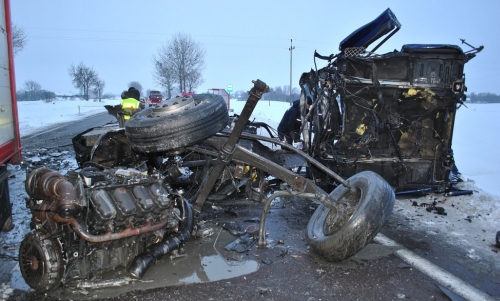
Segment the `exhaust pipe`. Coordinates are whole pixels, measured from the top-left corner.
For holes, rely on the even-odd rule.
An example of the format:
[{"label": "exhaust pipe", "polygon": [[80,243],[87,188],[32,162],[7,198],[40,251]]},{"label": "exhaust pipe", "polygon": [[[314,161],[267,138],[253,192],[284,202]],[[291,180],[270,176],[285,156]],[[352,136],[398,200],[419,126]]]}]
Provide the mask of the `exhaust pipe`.
[{"label": "exhaust pipe", "polygon": [[183,200],[184,216],[184,220],[181,224],[178,234],[171,238],[149,246],[146,251],[136,257],[131,265],[127,270],[128,274],[135,279],[142,279],[142,278],[147,270],[155,261],[160,259],[162,256],[180,248],[181,244],[189,239],[194,225],[194,216],[191,204],[185,199]]}]

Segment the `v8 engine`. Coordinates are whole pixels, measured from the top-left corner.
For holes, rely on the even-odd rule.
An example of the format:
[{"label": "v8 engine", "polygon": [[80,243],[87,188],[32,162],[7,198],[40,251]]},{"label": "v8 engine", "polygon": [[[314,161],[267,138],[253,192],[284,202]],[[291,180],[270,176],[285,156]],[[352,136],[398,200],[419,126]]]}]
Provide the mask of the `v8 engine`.
[{"label": "v8 engine", "polygon": [[178,248],[190,235],[193,225],[193,216],[191,205],[180,195],[161,179],[161,175],[130,168],[105,168],[97,164],[75,171],[71,171],[65,176],[45,168],[38,168],[28,174],[25,186],[29,196],[26,200],[32,214],[31,227],[34,231],[26,236],[20,247],[20,265],[23,276],[30,286],[39,291],[47,291],[76,278],[90,278],[102,272],[131,264],[127,271],[131,277],[141,278],[147,267],[160,256]]}]

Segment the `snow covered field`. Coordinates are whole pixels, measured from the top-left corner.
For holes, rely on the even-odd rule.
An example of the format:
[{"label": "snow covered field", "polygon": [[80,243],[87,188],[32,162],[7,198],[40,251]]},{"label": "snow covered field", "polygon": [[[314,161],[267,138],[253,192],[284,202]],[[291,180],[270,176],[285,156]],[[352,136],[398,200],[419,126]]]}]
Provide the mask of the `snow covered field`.
[{"label": "snow covered field", "polygon": [[500,157],[498,153],[500,142],[498,135],[494,130],[494,126],[499,115],[500,111],[500,104],[467,104],[467,108],[463,107],[458,110],[455,125],[453,141],[453,148],[456,162],[459,169],[465,179],[469,178],[475,181],[476,186],[500,198]]},{"label": "snow covered field", "polygon": [[106,112],[104,105],[116,105],[121,103],[121,99],[106,99],[101,102],[91,100],[87,101],[78,99],[79,100],[71,100],[56,99],[49,101],[26,101],[18,102],[19,125],[21,137],[29,135],[41,129],[58,123],[62,123],[85,118],[86,117],[97,113]]}]

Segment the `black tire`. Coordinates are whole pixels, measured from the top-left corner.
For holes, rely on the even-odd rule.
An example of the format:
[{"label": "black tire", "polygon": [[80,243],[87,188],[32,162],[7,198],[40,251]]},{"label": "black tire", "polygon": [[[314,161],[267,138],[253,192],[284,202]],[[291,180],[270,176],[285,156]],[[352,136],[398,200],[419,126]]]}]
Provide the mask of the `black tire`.
[{"label": "black tire", "polygon": [[60,284],[64,270],[63,255],[61,250],[61,246],[57,240],[48,238],[48,235],[44,235],[38,231],[27,234],[21,243],[19,253],[19,264],[21,272],[26,283],[32,288],[39,292],[43,292],[55,289]]},{"label": "black tire", "polygon": [[324,205],[320,205],[313,214],[307,226],[307,238],[310,245],[319,255],[330,261],[341,261],[355,254],[373,239],[392,212],[395,201],[395,194],[390,185],[379,175],[370,171],[366,171],[356,174],[347,180],[356,189],[357,193],[351,193],[348,188],[340,184],[330,195],[341,203],[348,203],[351,209],[339,217]]},{"label": "black tire", "polygon": [[146,153],[151,153],[169,151],[195,144],[206,139],[215,134],[227,126],[229,117],[226,104],[222,96],[214,94],[198,94],[192,97],[179,97],[167,100],[154,107],[142,110],[131,117],[125,124],[125,131],[128,140],[132,148],[136,151]]}]

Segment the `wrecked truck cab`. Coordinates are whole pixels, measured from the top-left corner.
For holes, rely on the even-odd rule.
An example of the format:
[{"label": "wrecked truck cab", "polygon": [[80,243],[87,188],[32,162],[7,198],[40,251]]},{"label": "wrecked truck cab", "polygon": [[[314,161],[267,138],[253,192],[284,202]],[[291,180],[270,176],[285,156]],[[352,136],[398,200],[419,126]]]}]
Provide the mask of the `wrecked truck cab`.
[{"label": "wrecked truck cab", "polygon": [[[303,118],[303,132],[308,153],[345,178],[366,170],[377,172],[398,192],[425,188],[429,191],[444,191],[450,188],[449,175],[455,165],[452,149],[452,140],[456,111],[466,100],[464,67],[483,47],[474,48],[466,53],[458,45],[438,44],[404,44],[400,50],[382,54],[366,51],[367,47],[385,34],[390,34],[374,48],[376,49],[401,27],[394,14],[388,9],[375,20],[356,31],[340,43],[340,54],[325,57],[318,54],[314,57],[329,60],[326,67],[303,74],[300,80],[304,102],[307,96],[314,99],[309,119]],[[309,171],[317,184],[324,186],[329,184],[324,174],[313,167]]]},{"label": "wrecked truck cab", "polygon": [[426,186],[439,186],[446,183],[453,165],[452,140],[456,109],[465,99],[463,69],[466,57],[458,46],[428,45],[405,45],[400,52],[388,54],[366,60],[345,57],[337,61],[337,71],[349,74],[344,90],[340,91],[343,104],[345,108],[343,132],[340,141],[336,143],[346,162],[354,162],[344,170],[345,177],[363,170],[373,170],[382,175],[391,185],[400,189],[411,189]]}]

